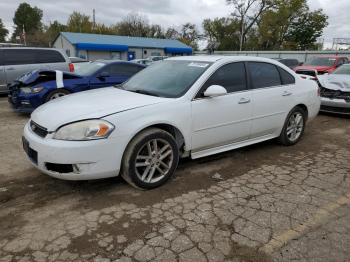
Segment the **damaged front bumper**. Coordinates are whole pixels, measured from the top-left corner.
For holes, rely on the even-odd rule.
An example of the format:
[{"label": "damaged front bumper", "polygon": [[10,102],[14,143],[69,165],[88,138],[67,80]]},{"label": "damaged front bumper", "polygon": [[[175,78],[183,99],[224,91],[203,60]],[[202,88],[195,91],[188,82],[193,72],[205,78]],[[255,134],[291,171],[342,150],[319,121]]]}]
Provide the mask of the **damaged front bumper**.
[{"label": "damaged front bumper", "polygon": [[16,82],[10,85],[9,84],[8,101],[9,103],[12,108],[15,112],[26,113],[31,113],[36,108],[41,105],[41,100],[40,96],[37,95],[39,94],[30,94],[21,92],[20,88],[21,84],[22,83]]},{"label": "damaged front bumper", "polygon": [[320,111],[329,113],[333,113],[346,115],[350,115],[350,92],[346,92],[338,90],[334,90],[325,88],[321,88],[321,107]]}]

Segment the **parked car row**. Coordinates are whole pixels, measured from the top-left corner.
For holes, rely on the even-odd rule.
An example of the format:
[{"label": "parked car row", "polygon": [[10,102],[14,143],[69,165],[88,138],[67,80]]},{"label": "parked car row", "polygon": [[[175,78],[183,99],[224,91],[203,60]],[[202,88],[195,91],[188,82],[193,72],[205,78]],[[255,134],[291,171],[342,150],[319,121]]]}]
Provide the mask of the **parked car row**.
[{"label": "parked car row", "polygon": [[23,140],[23,147],[33,165],[44,173],[60,179],[77,180],[96,179],[121,175],[130,184],[139,188],[150,189],[164,184],[176,170],[180,157],[198,158],[276,138],[284,145],[288,146],[297,143],[304,133],[306,122],[313,119],[318,113],[320,106],[320,100],[318,86],[315,81],[303,79],[287,66],[270,59],[246,57],[189,56],[173,58],[155,63],[139,72],[121,85],[97,90],[92,90],[58,98],[43,105],[34,111],[24,129]]},{"label": "parked car row", "polygon": [[62,51],[57,49],[47,48],[25,48],[23,47],[17,48],[11,47],[13,48],[0,48],[0,93],[8,93],[8,84],[10,84],[21,76],[25,74],[34,70],[57,70],[74,72],[74,66],[69,59],[66,54]]},{"label": "parked car row", "polygon": [[130,77],[143,69],[144,65],[135,64],[122,61],[104,60],[98,60],[98,61],[87,63],[75,70],[75,73],[49,70],[36,70],[28,73],[13,82],[9,87],[9,102],[16,111],[25,113],[29,113],[42,104],[54,99],[70,94],[93,89],[120,84],[129,79]]}]

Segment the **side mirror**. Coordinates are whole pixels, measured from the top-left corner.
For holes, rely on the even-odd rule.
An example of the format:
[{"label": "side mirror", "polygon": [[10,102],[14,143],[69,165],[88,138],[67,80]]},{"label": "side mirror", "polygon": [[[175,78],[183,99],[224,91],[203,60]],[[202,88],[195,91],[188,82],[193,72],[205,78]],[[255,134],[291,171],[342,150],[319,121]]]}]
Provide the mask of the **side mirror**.
[{"label": "side mirror", "polygon": [[211,85],[205,90],[204,95],[206,97],[215,97],[225,95],[227,94],[227,90],[222,86],[218,85]]},{"label": "side mirror", "polygon": [[98,78],[105,78],[110,76],[110,74],[108,72],[104,71],[105,72],[101,72],[98,76]]}]

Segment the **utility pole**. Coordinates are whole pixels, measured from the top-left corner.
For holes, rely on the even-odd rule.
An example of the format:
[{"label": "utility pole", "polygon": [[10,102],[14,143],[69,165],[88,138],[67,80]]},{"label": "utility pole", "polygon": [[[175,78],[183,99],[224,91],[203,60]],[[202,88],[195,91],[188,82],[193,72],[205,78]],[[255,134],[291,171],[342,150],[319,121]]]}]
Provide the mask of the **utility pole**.
[{"label": "utility pole", "polygon": [[96,26],[95,13],[95,9],[93,9],[93,28],[94,30]]}]

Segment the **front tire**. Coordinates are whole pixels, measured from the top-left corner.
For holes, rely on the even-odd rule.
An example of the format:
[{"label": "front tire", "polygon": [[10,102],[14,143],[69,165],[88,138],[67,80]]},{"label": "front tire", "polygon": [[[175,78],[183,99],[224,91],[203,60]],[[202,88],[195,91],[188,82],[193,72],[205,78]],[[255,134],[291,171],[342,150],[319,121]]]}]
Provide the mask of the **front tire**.
[{"label": "front tire", "polygon": [[50,101],[69,94],[71,93],[67,90],[65,89],[57,89],[53,91],[48,94],[45,100],[45,102],[49,102]]},{"label": "front tire", "polygon": [[278,139],[281,144],[286,146],[290,146],[295,144],[299,142],[299,141],[303,135],[305,129],[306,119],[306,113],[303,109],[299,107],[295,107],[288,115],[281,133]]},{"label": "front tire", "polygon": [[121,175],[128,183],[135,187],[143,189],[152,189],[163,185],[174,173],[177,167],[179,159],[179,152],[178,147],[174,138],[172,135],[165,131],[157,128],[150,128],[137,135],[129,144],[125,152],[123,159]]}]

